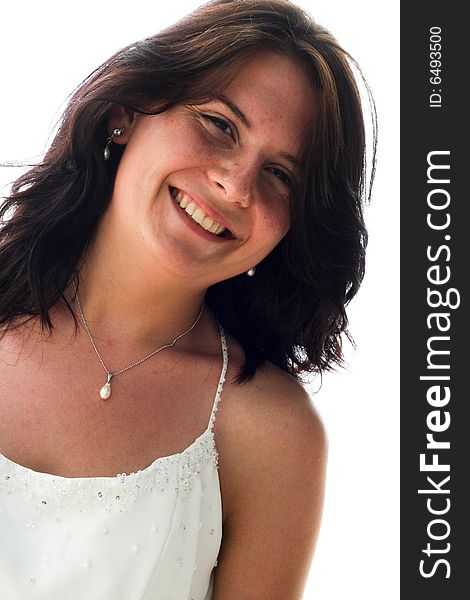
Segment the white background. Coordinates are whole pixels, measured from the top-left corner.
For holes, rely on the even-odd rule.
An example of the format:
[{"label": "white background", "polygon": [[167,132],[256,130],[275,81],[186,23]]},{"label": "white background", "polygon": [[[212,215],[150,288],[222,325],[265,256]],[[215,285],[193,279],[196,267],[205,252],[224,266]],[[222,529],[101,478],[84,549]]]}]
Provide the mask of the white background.
[{"label": "white background", "polygon": [[[329,29],[360,64],[373,90],[378,109],[379,127],[378,167],[372,202],[366,213],[370,236],[366,278],[357,298],[349,308],[350,328],[357,345],[355,352],[346,344],[347,370],[324,376],[322,390],[314,394],[320,382],[314,381],[310,389],[327,428],[330,448],[326,500],[322,528],[305,595],[305,600],[337,600],[347,598],[366,600],[396,600],[399,596],[399,479],[399,400],[398,389],[399,367],[398,343],[399,181],[398,121],[399,117],[399,1],[379,5],[371,0],[346,0],[324,1],[298,0],[298,4]],[[79,3],[33,2],[3,3],[0,12],[0,107],[1,111],[0,161],[34,158],[42,154],[68,94],[97,66],[118,49],[138,39],[151,35],[200,4],[192,0],[176,0],[159,4],[155,0],[101,1],[83,0]],[[0,172],[0,186],[20,175],[19,169],[2,168]]]}]

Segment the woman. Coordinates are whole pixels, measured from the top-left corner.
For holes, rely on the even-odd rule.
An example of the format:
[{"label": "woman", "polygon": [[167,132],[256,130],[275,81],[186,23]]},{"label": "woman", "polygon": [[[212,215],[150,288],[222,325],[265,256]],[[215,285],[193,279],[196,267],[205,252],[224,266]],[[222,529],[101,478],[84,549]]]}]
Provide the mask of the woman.
[{"label": "woman", "polygon": [[365,141],[360,99],[347,56],[332,36],[290,3],[280,0],[215,0],[159,34],[120,51],[90,75],[71,98],[57,134],[43,161],[16,182],[1,211],[4,220],[0,245],[0,321],[2,328],[0,372],[0,441],[2,533],[0,587],[6,598],[167,599],[301,599],[318,531],[322,505],[326,450],[323,428],[300,379],[303,373],[324,371],[342,360],[340,337],[346,327],[345,305],[356,293],[362,278],[366,237],[362,216]]}]

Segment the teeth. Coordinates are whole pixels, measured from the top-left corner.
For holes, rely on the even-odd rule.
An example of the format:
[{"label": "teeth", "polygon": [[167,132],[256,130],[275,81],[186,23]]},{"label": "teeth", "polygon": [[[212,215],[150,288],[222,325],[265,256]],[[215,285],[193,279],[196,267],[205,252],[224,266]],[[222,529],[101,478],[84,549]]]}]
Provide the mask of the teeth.
[{"label": "teeth", "polygon": [[204,219],[206,215],[205,214],[201,208],[197,207],[195,211],[192,214],[192,218],[199,224],[201,224]]},{"label": "teeth", "polygon": [[187,213],[191,216],[192,216],[195,211],[197,207],[197,206],[194,202],[190,202],[186,207],[185,209]]},{"label": "teeth", "polygon": [[175,189],[171,191],[173,196],[181,208],[185,210],[194,220],[206,230],[216,235],[221,234],[226,228],[212,219],[212,218],[206,215],[203,210],[192,201],[190,200],[188,196]]},{"label": "teeth", "polygon": [[200,224],[203,228],[210,231],[211,228],[214,224],[214,220],[209,217],[206,216]]}]

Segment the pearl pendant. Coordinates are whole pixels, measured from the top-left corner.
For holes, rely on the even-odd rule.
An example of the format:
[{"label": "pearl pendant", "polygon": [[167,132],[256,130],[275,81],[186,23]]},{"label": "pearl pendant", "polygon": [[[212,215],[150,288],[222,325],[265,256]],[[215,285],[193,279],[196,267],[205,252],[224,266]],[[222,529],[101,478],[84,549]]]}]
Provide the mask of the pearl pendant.
[{"label": "pearl pendant", "polygon": [[111,396],[111,383],[112,374],[108,372],[107,379],[107,383],[104,384],[100,390],[100,395],[101,399],[106,400]]},{"label": "pearl pendant", "polygon": [[100,395],[101,399],[105,400],[109,398],[111,394],[111,385],[108,383],[107,383],[103,385],[100,391]]}]

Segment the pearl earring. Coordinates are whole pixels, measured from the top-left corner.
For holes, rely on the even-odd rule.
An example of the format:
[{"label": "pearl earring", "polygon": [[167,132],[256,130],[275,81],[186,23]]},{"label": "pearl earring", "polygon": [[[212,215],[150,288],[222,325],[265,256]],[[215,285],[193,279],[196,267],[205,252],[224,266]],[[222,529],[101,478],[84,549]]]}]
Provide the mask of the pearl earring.
[{"label": "pearl earring", "polygon": [[254,276],[256,271],[256,267],[253,267],[249,269],[246,273],[249,277]]},{"label": "pearl earring", "polygon": [[114,129],[110,137],[108,137],[103,153],[103,156],[104,160],[108,160],[110,157],[110,149],[109,147],[114,137],[118,137],[124,132],[125,128],[117,128],[115,129]]}]

